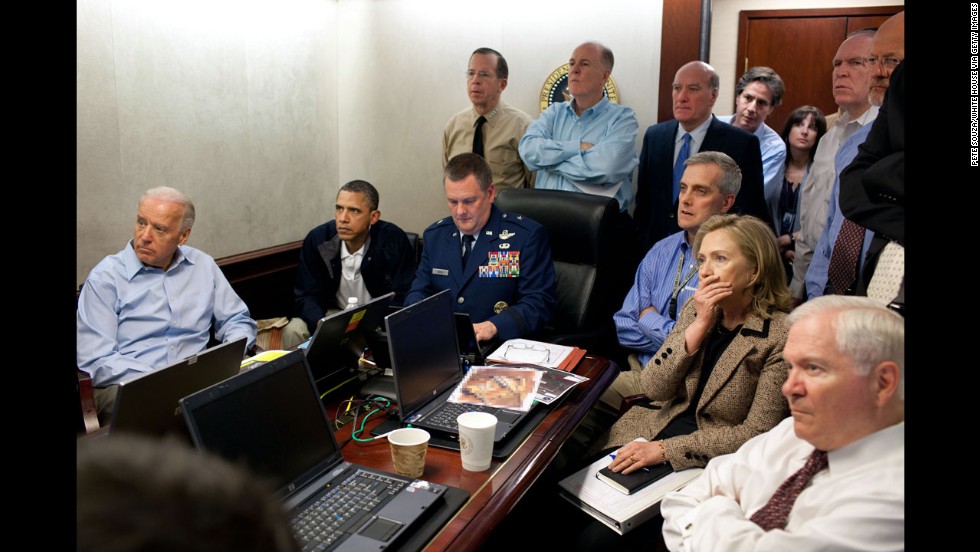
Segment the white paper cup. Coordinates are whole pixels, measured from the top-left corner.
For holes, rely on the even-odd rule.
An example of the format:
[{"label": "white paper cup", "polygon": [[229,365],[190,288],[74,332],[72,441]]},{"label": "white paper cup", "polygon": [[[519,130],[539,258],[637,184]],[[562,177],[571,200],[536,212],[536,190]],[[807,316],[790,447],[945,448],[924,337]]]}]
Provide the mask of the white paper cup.
[{"label": "white paper cup", "polygon": [[493,414],[482,412],[468,412],[458,416],[457,420],[459,429],[459,439],[461,450],[462,468],[469,471],[484,471],[490,467],[497,419]]},{"label": "white paper cup", "polygon": [[420,478],[424,471],[426,454],[430,435],[427,431],[416,428],[403,428],[392,431],[388,435],[395,472],[406,477]]}]

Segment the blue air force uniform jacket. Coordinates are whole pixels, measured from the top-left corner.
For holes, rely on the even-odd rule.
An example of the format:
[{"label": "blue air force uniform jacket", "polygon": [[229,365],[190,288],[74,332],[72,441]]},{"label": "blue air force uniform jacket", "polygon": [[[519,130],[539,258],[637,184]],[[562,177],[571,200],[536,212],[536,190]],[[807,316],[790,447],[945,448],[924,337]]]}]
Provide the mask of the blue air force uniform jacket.
[{"label": "blue air force uniform jacket", "polygon": [[530,335],[538,331],[549,321],[556,301],[555,274],[547,232],[543,226],[523,215],[502,212],[494,205],[487,223],[480,231],[466,266],[462,266],[460,233],[450,216],[439,220],[425,230],[422,259],[404,303],[409,305],[445,289],[450,289],[457,312],[467,312],[475,324],[490,320],[497,327],[499,339],[504,340]]}]

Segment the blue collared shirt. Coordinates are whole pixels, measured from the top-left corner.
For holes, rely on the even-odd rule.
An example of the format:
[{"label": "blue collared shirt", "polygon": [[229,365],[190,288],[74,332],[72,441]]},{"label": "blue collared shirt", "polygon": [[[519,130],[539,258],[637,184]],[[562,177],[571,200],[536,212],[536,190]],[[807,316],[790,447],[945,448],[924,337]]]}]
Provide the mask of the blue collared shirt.
[{"label": "blue collared shirt", "polygon": [[[616,198],[622,211],[629,207],[633,199],[632,174],[639,162],[636,150],[638,123],[632,108],[611,103],[604,95],[601,100],[578,116],[569,102],[554,103],[531,124],[519,144],[519,154],[530,170],[537,172],[535,188],[565,190],[589,193]],[[580,142],[592,143],[590,150],[581,150]]]},{"label": "blue collared shirt", "polygon": [[[865,140],[873,125],[865,124],[842,143],[835,158],[835,166],[836,174],[833,185],[831,199],[828,206],[828,216],[826,224],[815,249],[805,278],[807,295],[808,299],[824,295],[828,280],[828,271],[833,248],[845,218],[839,206],[840,184],[840,173],[851,163],[858,153],[858,148]],[[861,251],[861,259],[865,259],[874,234],[871,230],[866,229]],[[859,280],[863,271],[863,261],[858,267],[856,276]]]},{"label": "blue collared shirt", "polygon": [[255,344],[257,327],[245,304],[234,291],[213,259],[205,253],[188,246],[180,246],[168,270],[144,266],[137,257],[130,242],[123,250],[102,260],[90,273],[82,289],[78,302],[76,350],[78,368],[90,374],[94,385],[101,387],[122,382],[147,372],[164,367],[204,350],[209,340],[213,320],[216,338],[224,343],[246,335],[249,349]]},{"label": "blue collared shirt", "polygon": [[[691,247],[684,238],[686,232],[682,230],[657,242],[646,255],[637,270],[634,284],[627,295],[622,308],[613,315],[620,345],[639,351],[638,358],[644,366],[662,345],[665,338],[675,326],[676,319],[668,316],[669,306],[675,283],[679,279],[680,289],[678,293],[676,317],[690,297],[696,292],[698,284],[697,261]],[[640,319],[640,312],[650,306],[654,306],[657,312],[649,312]],[[684,284],[684,278],[693,270],[693,276]],[[679,262],[682,266],[679,276],[678,269]]]},{"label": "blue collared shirt", "polygon": [[[764,189],[767,193],[774,188],[778,197],[782,187],[782,173],[780,169],[784,166],[787,154],[785,143],[778,133],[763,123],[752,133],[759,139],[763,170],[764,182]],[[734,123],[735,115],[719,117],[722,121],[726,121],[730,124]]]}]

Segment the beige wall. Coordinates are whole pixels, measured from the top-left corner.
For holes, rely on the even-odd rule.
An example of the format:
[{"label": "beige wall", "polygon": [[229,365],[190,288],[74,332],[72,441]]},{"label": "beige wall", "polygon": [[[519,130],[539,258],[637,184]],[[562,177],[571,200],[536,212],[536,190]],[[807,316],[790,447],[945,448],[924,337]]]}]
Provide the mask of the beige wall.
[{"label": "beige wall", "polygon": [[[506,56],[511,72],[504,100],[536,117],[539,91],[546,77],[584,40],[600,40],[617,56],[613,74],[623,103],[636,110],[641,131],[656,121],[662,0],[622,0],[598,6],[593,0],[567,0],[561,3],[526,0],[498,0],[489,11],[486,3],[455,0],[189,0],[77,0],[77,245],[76,277],[79,284],[102,257],[120,251],[131,235],[137,199],[145,188],[165,184],[181,188],[195,200],[199,214],[189,244],[221,257],[301,239],[310,228],[332,217],[332,202],[340,183],[363,177],[380,188],[382,216],[415,233],[447,213],[441,194],[441,132],[446,119],[467,105],[463,75],[470,52],[481,45],[496,48]],[[717,113],[731,112],[738,10],[787,8],[787,3],[773,0],[715,0],[710,60],[723,76]],[[802,0],[791,3],[793,8],[889,4],[873,0],[858,2]]]},{"label": "beige wall", "polygon": [[295,240],[324,217],[323,208],[334,197],[338,175],[336,2],[320,0],[284,0],[244,3],[227,0],[171,0],[165,1],[81,0],[77,1],[77,279],[79,284],[102,257],[119,251],[132,236],[137,201],[143,189],[167,184],[187,192],[195,202],[198,216],[189,243],[219,257]]}]

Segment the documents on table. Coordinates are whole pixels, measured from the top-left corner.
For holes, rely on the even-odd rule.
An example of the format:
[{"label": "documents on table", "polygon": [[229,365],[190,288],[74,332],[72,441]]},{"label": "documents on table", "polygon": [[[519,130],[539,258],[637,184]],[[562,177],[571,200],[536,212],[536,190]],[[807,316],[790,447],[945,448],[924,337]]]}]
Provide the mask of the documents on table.
[{"label": "documents on table", "polygon": [[529,364],[543,367],[566,370],[571,370],[585,353],[584,349],[524,339],[512,339],[506,341],[487,357],[487,361],[492,361],[511,364]]},{"label": "documents on table", "polygon": [[623,493],[597,478],[597,473],[612,462],[611,455],[604,455],[596,461],[562,480],[559,484],[561,488],[561,496],[613,530],[622,535],[659,513],[661,500],[668,493],[682,488],[697,477],[703,472],[703,468],[692,468],[672,473],[629,495]]}]

